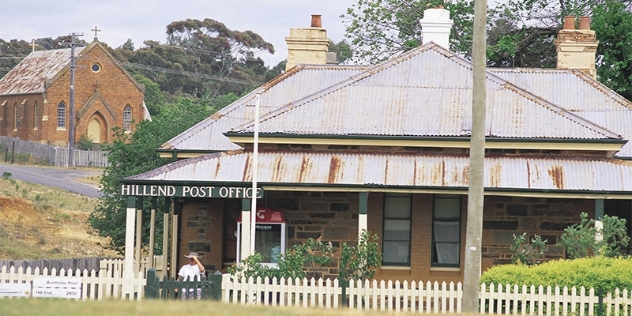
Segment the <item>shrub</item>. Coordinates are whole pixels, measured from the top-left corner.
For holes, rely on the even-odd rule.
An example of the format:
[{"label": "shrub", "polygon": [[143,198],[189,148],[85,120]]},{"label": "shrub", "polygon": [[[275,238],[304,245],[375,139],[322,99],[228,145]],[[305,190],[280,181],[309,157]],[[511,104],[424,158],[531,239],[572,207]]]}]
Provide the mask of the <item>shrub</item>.
[{"label": "shrub", "polygon": [[77,144],[80,150],[91,150],[92,148],[94,139],[86,134],[82,134],[80,137],[78,144]]},{"label": "shrub", "polygon": [[521,234],[523,235],[513,235],[514,242],[510,249],[515,253],[511,256],[512,263],[520,263],[530,265],[536,264],[540,263],[539,259],[543,257],[548,248],[546,245],[547,240],[542,240],[541,236],[537,235],[532,239],[530,245],[527,240],[526,233]]},{"label": "shrub", "polygon": [[588,219],[587,213],[580,213],[580,223],[572,225],[566,228],[560,239],[559,244],[565,247],[567,256],[572,259],[599,255],[611,257],[619,256],[621,246],[627,246],[630,238],[627,235],[626,224],[626,220],[613,216],[604,215],[602,218],[603,229],[596,229],[594,219]]},{"label": "shrub", "polygon": [[607,292],[612,291],[617,288],[622,289],[632,289],[632,259],[619,257],[615,258],[603,257],[599,257],[549,261],[536,266],[518,265],[501,265],[493,267],[483,273],[480,279],[481,283],[491,284],[528,285],[542,286],[578,287],[601,289]]}]

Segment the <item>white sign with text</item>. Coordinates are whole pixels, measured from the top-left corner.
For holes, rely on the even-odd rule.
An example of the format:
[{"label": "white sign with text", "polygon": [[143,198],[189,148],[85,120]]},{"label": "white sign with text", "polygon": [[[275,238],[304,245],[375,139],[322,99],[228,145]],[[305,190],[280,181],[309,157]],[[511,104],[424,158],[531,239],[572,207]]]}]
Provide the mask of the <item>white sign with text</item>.
[{"label": "white sign with text", "polygon": [[56,298],[81,299],[81,278],[43,277],[41,278],[33,278],[33,290],[32,297]]},{"label": "white sign with text", "polygon": [[30,297],[31,293],[31,283],[0,283],[0,297]]}]

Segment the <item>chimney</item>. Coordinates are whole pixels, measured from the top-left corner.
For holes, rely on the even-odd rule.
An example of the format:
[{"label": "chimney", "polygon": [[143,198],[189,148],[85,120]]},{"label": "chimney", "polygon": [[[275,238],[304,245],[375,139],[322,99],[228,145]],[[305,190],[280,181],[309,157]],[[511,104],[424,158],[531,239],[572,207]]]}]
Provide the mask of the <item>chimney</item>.
[{"label": "chimney", "polygon": [[590,17],[585,16],[580,17],[579,28],[575,28],[575,17],[571,16],[565,17],[563,29],[559,31],[558,36],[555,42],[557,54],[557,69],[577,69],[596,79],[596,73],[595,62],[597,46],[599,42],[596,39],[595,31],[590,29]]},{"label": "chimney", "polygon": [[450,19],[450,11],[443,8],[432,8],[424,11],[424,17],[420,21],[421,26],[422,28],[423,44],[429,43],[431,41],[449,50],[449,41],[451,29],[454,21]]},{"label": "chimney", "polygon": [[286,65],[286,71],[298,64],[327,64],[327,54],[329,43],[326,30],[322,28],[322,24],[321,15],[311,15],[311,28],[292,28],[288,37],[285,38],[288,48],[288,57]]}]

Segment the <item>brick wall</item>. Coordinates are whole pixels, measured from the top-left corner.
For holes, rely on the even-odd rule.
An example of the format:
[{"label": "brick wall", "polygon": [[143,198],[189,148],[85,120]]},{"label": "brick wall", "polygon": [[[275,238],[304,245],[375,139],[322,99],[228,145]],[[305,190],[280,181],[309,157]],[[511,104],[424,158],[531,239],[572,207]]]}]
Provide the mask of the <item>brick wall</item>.
[{"label": "brick wall", "polygon": [[[82,135],[88,133],[88,123],[94,119],[100,122],[101,138],[101,143],[112,142],[112,126],[123,126],[123,109],[128,103],[132,108],[132,117],[135,122],[140,122],[144,117],[143,106],[144,92],[125,73],[100,46],[97,45],[77,59],[77,67],[75,73],[75,110],[78,114],[83,109],[83,114],[76,125],[75,141],[79,140]],[[57,106],[62,101],[66,104],[67,118],[69,120],[70,94],[70,71],[62,71],[54,80],[47,82],[48,86],[44,94],[17,96],[0,96],[0,104],[7,100],[4,109],[0,107],[0,134],[11,137],[18,137],[25,140],[40,141],[53,145],[66,146],[68,141],[68,122],[66,129],[57,130]],[[27,98],[26,116],[18,131],[13,131],[13,102],[22,102]],[[33,115],[35,100],[39,105],[39,113],[40,127],[33,132]],[[101,64],[100,72],[93,72],[91,67],[95,63]],[[99,97],[95,98],[97,89]]]},{"label": "brick wall", "polygon": [[[516,197],[485,196],[483,228],[482,267],[483,271],[494,265],[509,263],[512,253],[510,249],[513,242],[513,234],[527,233],[530,238],[537,234],[548,240],[549,250],[545,259],[556,259],[564,256],[563,248],[556,245],[565,228],[578,222],[581,211],[594,217],[594,200],[530,198]],[[282,207],[288,225],[287,248],[310,238],[333,242],[335,257],[328,266],[308,269],[310,276],[330,278],[338,274],[338,260],[342,243],[355,244],[358,233],[358,194],[349,192],[295,192],[267,191],[264,199],[259,202],[259,207]],[[222,234],[231,235],[236,228],[226,228],[226,222],[233,223],[241,209],[241,200],[202,199],[187,202],[181,215],[178,265],[184,264],[183,256],[193,250],[200,253],[203,264],[221,266],[223,249]],[[411,267],[381,267],[376,274],[377,280],[462,281],[464,251],[466,231],[467,197],[463,196],[461,204],[462,211],[461,232],[461,268],[445,268],[431,267],[433,194],[413,194],[412,199]],[[374,192],[368,196],[368,231],[382,236],[384,193]],[[229,218],[221,223],[224,217]]]}]

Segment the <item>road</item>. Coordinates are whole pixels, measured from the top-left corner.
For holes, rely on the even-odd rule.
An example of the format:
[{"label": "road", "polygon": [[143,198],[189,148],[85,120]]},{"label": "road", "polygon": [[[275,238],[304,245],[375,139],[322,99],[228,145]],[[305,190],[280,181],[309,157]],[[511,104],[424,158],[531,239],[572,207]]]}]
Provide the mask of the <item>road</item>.
[{"label": "road", "polygon": [[28,182],[54,187],[87,196],[97,198],[101,196],[100,190],[95,186],[83,183],[77,181],[77,179],[86,178],[90,176],[103,174],[97,170],[93,171],[89,170],[80,170],[65,168],[37,166],[30,166],[10,164],[5,164],[0,162],[0,176],[6,172],[11,172],[11,178]]}]

